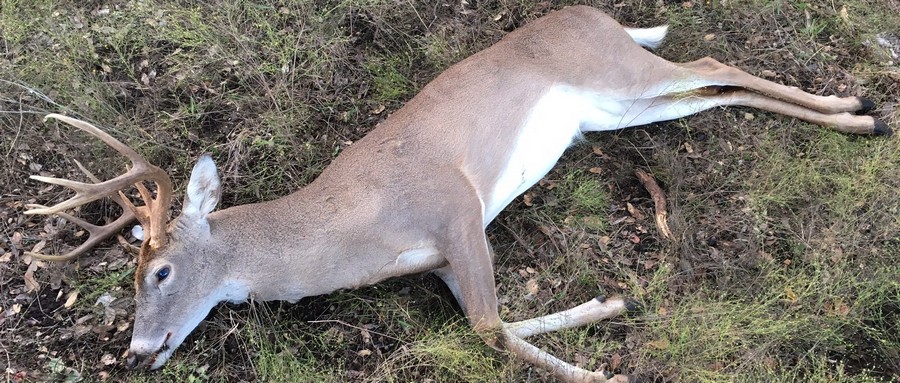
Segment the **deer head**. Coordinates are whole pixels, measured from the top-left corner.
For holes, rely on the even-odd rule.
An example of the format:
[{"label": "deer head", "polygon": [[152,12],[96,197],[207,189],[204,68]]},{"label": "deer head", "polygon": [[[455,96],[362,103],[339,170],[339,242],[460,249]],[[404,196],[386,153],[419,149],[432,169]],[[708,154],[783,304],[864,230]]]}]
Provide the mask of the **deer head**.
[{"label": "deer head", "polygon": [[[89,123],[61,115],[51,114],[46,117],[59,120],[81,129],[102,140],[131,160],[132,166],[128,172],[109,181],[101,182],[82,166],[77,164],[94,183],[83,183],[70,180],[37,176],[31,176],[36,180],[68,187],[76,191],[76,196],[52,207],[33,205],[27,214],[58,214],[87,229],[90,235],[87,242],[64,256],[51,256],[28,253],[37,258],[51,260],[68,260],[77,257],[98,242],[118,232],[135,218],[139,220],[145,234],[138,258],[135,274],[136,308],[134,330],[127,363],[131,368],[144,366],[154,369],[162,366],[175,350],[218,302],[225,300],[240,300],[239,290],[225,280],[224,266],[217,259],[217,255],[227,250],[211,236],[208,215],[215,209],[221,194],[220,182],[214,162],[209,155],[202,156],[193,168],[187,188],[181,215],[167,223],[172,195],[171,181],[162,169],[152,165],[130,148]],[[109,196],[123,207],[123,216],[106,226],[95,226],[61,211]],[[145,204],[137,207],[120,191],[132,185],[137,188]],[[156,196],[144,185],[145,180],[156,184]]]}]

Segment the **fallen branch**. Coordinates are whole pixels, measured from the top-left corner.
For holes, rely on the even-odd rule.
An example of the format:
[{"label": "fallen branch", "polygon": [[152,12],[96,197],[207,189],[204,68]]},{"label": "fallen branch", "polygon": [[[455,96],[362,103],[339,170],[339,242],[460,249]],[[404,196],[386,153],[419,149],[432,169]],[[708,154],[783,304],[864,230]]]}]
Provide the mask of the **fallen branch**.
[{"label": "fallen branch", "polygon": [[650,194],[655,204],[655,216],[656,226],[664,238],[668,239],[672,239],[672,234],[669,228],[666,220],[667,214],[665,194],[653,177],[646,172],[640,169],[635,169],[634,172],[637,177]]}]

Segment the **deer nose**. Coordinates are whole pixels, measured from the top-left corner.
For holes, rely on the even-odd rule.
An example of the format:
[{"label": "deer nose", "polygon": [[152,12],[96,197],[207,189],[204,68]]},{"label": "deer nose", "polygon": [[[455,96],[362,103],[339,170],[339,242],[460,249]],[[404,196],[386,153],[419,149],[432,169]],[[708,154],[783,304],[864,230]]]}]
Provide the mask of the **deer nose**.
[{"label": "deer nose", "polygon": [[138,367],[145,365],[145,361],[147,360],[150,355],[150,353],[143,354],[138,352],[133,351],[129,351],[129,355],[127,359],[127,368],[133,370]]}]

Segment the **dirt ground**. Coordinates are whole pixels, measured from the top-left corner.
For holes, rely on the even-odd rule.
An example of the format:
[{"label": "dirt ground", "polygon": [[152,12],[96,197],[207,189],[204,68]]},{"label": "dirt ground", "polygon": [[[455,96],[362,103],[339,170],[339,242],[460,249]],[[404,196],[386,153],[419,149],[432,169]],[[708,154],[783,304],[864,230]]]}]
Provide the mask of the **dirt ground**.
[{"label": "dirt ground", "polygon": [[[34,175],[83,179],[74,159],[106,179],[124,169],[125,160],[73,128],[40,120],[45,113],[66,113],[98,124],[170,173],[180,196],[193,162],[201,153],[212,153],[225,185],[221,207],[274,199],[309,183],[338,154],[398,108],[439,72],[539,16],[574,2],[512,1],[436,1],[189,2],[120,0],[71,3],[0,1],[0,126],[2,133],[0,280],[0,360],[7,381],[333,381],[553,381],[546,373],[486,347],[468,327],[451,294],[434,275],[415,276],[290,303],[219,305],[188,339],[162,372],[129,372],[124,364],[133,320],[134,257],[120,241],[108,240],[74,262],[52,263],[31,259],[24,252],[63,253],[84,241],[84,231],[59,217],[24,216],[27,204],[57,204],[72,193],[27,178]],[[537,343],[565,360],[590,369],[606,368],[651,382],[795,382],[900,382],[900,145],[897,138],[847,136],[791,119],[745,108],[720,108],[685,119],[585,137],[539,184],[514,201],[487,229],[497,257],[496,271],[502,318],[512,321],[569,308],[600,294],[636,297],[645,307],[641,312],[586,328],[540,338]],[[675,62],[710,56],[759,76],[817,94],[866,95],[878,104],[871,113],[900,130],[900,4],[896,1],[599,1],[591,3],[628,26],[670,25],[670,35],[658,54]],[[635,168],[649,171],[667,194],[673,239],[662,238],[653,222],[654,202],[634,174]],[[77,208],[77,215],[99,224],[121,213],[109,200]],[[121,240],[137,244],[126,229]]]}]

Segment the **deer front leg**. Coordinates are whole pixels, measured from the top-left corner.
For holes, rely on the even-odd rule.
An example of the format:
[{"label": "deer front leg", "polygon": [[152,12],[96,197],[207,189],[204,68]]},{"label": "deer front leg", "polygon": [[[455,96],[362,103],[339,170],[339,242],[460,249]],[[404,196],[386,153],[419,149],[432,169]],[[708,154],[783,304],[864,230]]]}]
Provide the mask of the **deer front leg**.
[{"label": "deer front leg", "polygon": [[[459,288],[457,296],[463,298],[461,304],[464,308],[471,325],[487,344],[496,349],[505,350],[534,365],[550,372],[563,382],[578,383],[628,382],[628,378],[622,375],[610,376],[602,372],[589,371],[572,365],[530,344],[517,334],[529,335],[542,332],[583,325],[593,321],[621,313],[628,305],[621,299],[602,301],[595,300],[563,312],[512,324],[503,323],[499,317],[492,262],[487,240],[482,228],[481,216],[475,215],[469,219],[465,219],[466,225],[456,226],[460,230],[449,236],[442,247]],[[565,318],[567,313],[574,315],[571,320]]]},{"label": "deer front leg", "polygon": [[635,311],[640,305],[632,299],[612,298],[607,298],[603,296],[598,296],[590,301],[570,309],[536,318],[506,324],[503,326],[517,337],[523,339],[533,335],[579,327],[617,316],[627,311]]}]

